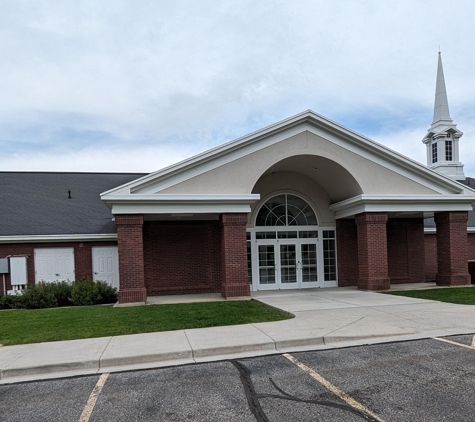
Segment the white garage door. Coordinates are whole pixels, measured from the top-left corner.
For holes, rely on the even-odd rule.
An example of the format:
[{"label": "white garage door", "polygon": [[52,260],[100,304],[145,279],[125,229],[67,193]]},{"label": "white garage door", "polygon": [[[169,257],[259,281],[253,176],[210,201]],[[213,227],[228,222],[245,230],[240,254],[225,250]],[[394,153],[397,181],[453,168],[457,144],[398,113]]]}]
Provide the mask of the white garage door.
[{"label": "white garage door", "polygon": [[118,249],[115,245],[114,247],[93,247],[92,250],[93,272],[93,279],[96,280],[105,281],[113,287],[119,289],[118,253]]},{"label": "white garage door", "polygon": [[47,249],[40,248],[35,250],[35,280],[37,284],[40,281],[49,282],[67,280],[73,281],[75,279],[74,268],[74,248],[51,248]]}]

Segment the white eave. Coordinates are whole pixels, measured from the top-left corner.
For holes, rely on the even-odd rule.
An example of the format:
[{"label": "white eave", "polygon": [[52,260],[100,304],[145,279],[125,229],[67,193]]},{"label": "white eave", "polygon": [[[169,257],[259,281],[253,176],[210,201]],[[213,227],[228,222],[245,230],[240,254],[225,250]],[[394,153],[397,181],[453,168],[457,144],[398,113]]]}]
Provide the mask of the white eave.
[{"label": "white eave", "polygon": [[366,212],[423,212],[427,213],[449,211],[472,211],[472,203],[475,202],[475,194],[473,195],[428,195],[424,196],[414,195],[359,195],[337,203],[333,204],[329,207],[335,214],[335,218],[343,218]]},{"label": "white eave", "polygon": [[111,210],[113,215],[120,214],[165,214],[188,213],[196,214],[219,213],[249,213],[251,210],[251,205],[260,199],[260,194],[229,195],[223,194],[209,195],[171,195],[167,194],[145,195],[138,194],[120,195],[102,194],[101,198]]},{"label": "white eave", "polygon": [[112,233],[110,234],[67,234],[45,235],[20,235],[0,236],[0,244],[27,243],[44,243],[67,242],[79,242],[102,241],[117,241],[117,233]]}]

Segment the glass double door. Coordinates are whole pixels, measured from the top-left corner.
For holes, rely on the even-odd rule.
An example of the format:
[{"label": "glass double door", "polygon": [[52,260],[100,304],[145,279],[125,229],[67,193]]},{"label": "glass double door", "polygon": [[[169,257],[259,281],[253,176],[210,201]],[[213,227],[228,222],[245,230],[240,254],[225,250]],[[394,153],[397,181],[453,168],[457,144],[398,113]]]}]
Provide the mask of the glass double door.
[{"label": "glass double door", "polygon": [[316,240],[304,239],[298,239],[286,240],[280,239],[278,240],[263,240],[257,241],[258,257],[258,290],[286,289],[292,289],[310,287],[319,287],[317,260],[318,252]]}]

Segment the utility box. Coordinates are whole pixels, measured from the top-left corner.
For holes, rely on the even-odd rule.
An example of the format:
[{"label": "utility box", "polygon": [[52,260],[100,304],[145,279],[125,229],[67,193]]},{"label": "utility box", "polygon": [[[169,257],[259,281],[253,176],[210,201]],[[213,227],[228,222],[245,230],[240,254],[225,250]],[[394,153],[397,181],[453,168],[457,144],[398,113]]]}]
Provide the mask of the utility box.
[{"label": "utility box", "polygon": [[10,257],[10,280],[12,286],[19,286],[27,284],[27,257]]},{"label": "utility box", "polygon": [[1,258],[0,261],[0,274],[5,274],[9,273],[9,262],[8,258]]}]

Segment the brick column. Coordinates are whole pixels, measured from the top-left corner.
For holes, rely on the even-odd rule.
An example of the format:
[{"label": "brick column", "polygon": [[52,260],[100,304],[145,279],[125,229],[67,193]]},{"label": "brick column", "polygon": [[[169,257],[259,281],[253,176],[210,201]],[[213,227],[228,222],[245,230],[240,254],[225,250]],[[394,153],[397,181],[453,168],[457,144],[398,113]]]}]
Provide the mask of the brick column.
[{"label": "brick column", "polygon": [[391,284],[406,283],[419,283],[424,281],[425,257],[424,232],[423,218],[395,218],[388,220],[387,227],[388,268],[388,272]]},{"label": "brick column", "polygon": [[390,280],[388,274],[387,241],[386,225],[388,218],[387,213],[363,213],[357,215],[356,218],[358,241],[358,265],[359,269],[358,284],[358,289],[379,290],[390,289]]},{"label": "brick column", "polygon": [[468,251],[467,228],[468,212],[442,212],[435,214],[437,245],[437,257],[438,271],[436,277],[436,281],[437,285],[467,285],[471,284],[470,276],[468,272]]},{"label": "brick column", "polygon": [[337,262],[338,266],[338,287],[356,286],[358,281],[358,244],[357,227],[354,219],[338,219],[336,222],[336,229],[338,258]]},{"label": "brick column", "polygon": [[147,294],[145,286],[144,277],[143,240],[143,215],[116,215],[115,220],[118,238],[119,268],[120,281],[119,298],[119,303],[125,303],[146,302]]},{"label": "brick column", "polygon": [[247,265],[247,255],[246,232],[247,214],[242,213],[238,214],[221,214],[222,236],[223,281],[221,287],[221,293],[224,298],[233,297],[250,296],[250,287],[248,282]]}]

